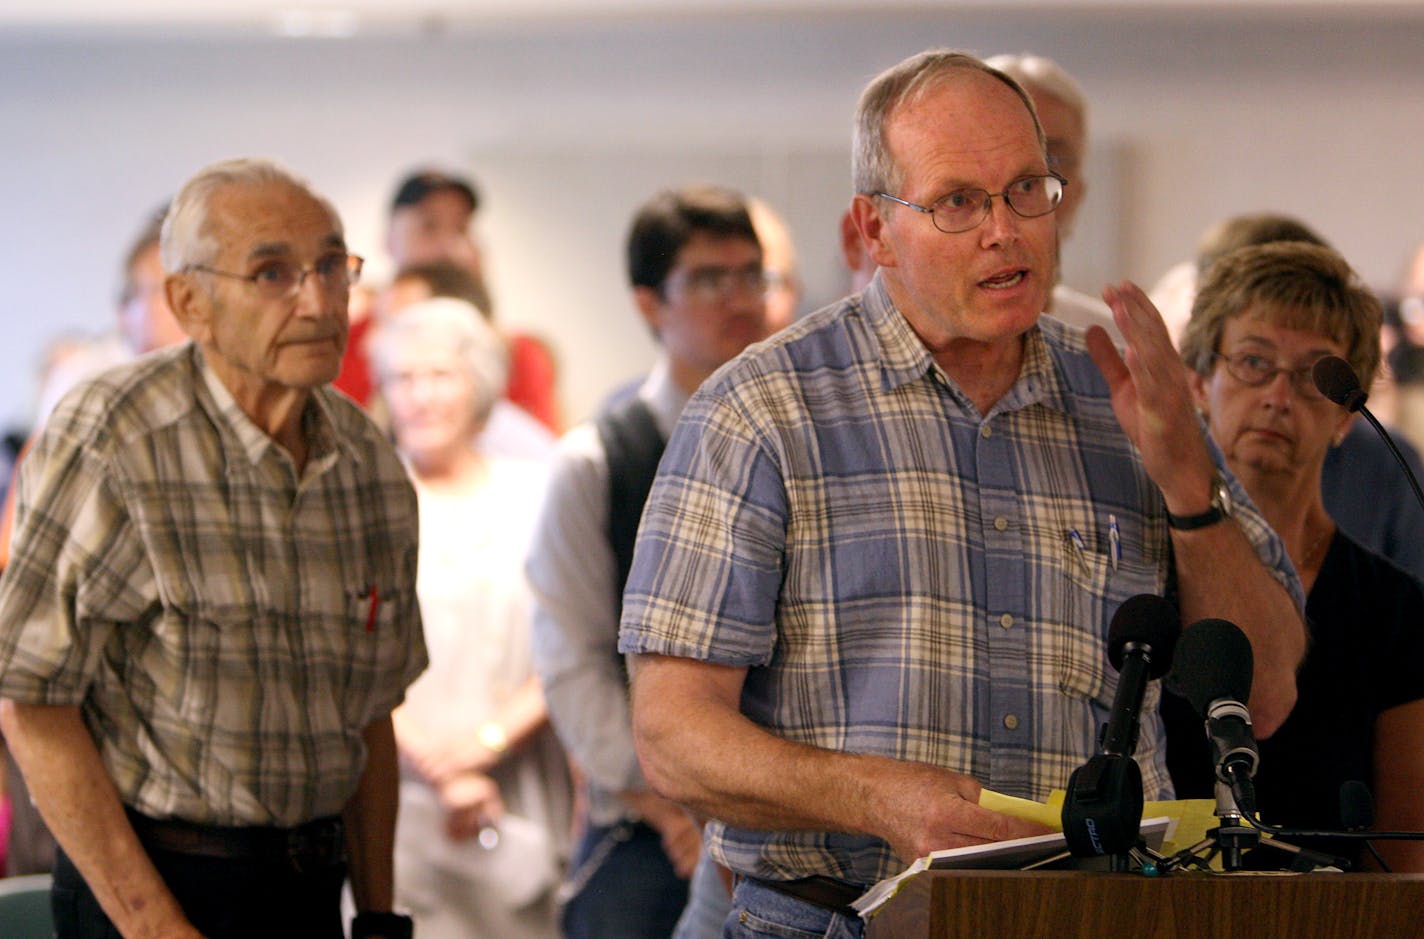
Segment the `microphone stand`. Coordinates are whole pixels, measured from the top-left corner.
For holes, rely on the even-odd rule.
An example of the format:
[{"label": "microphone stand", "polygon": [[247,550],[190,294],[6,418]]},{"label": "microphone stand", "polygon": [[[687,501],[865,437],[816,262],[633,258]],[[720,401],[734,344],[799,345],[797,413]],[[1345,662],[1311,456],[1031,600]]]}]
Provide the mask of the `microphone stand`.
[{"label": "microphone stand", "polygon": [[1189,866],[1199,870],[1210,870],[1212,861],[1220,855],[1223,872],[1242,872],[1245,852],[1258,847],[1269,847],[1293,856],[1289,870],[1300,873],[1331,868],[1346,870],[1352,865],[1346,860],[1303,848],[1274,836],[1271,827],[1240,811],[1230,785],[1218,779],[1215,784],[1216,814],[1221,823],[1209,831],[1203,840],[1167,859],[1160,867],[1165,872]]},{"label": "microphone stand", "polygon": [[1360,412],[1384,441],[1403,471],[1420,506],[1424,509],[1424,493],[1408,464],[1392,439],[1381,423],[1365,406],[1369,394],[1361,387],[1358,377],[1346,360],[1338,356],[1329,355],[1320,357],[1312,367],[1312,380],[1322,395],[1351,413]]},{"label": "microphone stand", "polygon": [[1422,509],[1424,509],[1424,493],[1405,459],[1384,427],[1362,402],[1358,408],[1358,412],[1364,416],[1384,441],[1403,471],[1405,477]]}]

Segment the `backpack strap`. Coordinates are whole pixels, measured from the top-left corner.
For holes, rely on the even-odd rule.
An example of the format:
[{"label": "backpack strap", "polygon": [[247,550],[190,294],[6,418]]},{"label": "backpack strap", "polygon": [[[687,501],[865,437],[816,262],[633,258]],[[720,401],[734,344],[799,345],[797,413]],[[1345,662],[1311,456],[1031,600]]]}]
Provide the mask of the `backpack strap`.
[{"label": "backpack strap", "polygon": [[598,416],[595,425],[606,455],[609,473],[609,508],[607,536],[616,560],[619,596],[629,576],[638,527],[666,443],[650,410],[641,398],[634,396]]}]

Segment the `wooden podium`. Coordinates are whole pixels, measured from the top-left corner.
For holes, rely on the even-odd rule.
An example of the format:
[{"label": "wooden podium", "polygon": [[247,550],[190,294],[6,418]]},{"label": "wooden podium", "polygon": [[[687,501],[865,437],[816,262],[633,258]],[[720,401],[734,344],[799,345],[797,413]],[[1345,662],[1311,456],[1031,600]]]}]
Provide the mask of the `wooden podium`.
[{"label": "wooden podium", "polygon": [[903,882],[897,894],[868,921],[867,939],[1114,939],[1367,939],[1411,939],[1424,936],[1424,875],[1356,874],[1211,874],[1177,873],[1163,877],[1078,871],[941,871],[925,871]]}]

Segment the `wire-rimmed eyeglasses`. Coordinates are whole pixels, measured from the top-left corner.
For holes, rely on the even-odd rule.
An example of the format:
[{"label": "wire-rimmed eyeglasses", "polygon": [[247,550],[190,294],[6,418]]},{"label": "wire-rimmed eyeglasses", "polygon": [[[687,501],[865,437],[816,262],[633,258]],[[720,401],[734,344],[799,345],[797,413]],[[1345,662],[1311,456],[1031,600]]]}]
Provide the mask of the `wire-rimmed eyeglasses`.
[{"label": "wire-rimmed eyeglasses", "polygon": [[759,263],[737,268],[711,265],[697,267],[671,275],[666,282],[669,287],[678,287],[695,296],[710,299],[724,298],[735,293],[752,294],[764,294],[771,285],[772,279]]},{"label": "wire-rimmed eyeglasses", "polygon": [[1023,218],[1036,218],[1052,212],[1062,200],[1066,180],[1055,174],[1027,176],[1014,181],[1003,192],[991,193],[981,188],[965,188],[952,191],[929,206],[914,203],[882,191],[872,192],[872,196],[880,197],[929,215],[936,228],[945,233],[960,233],[978,227],[988,216],[993,198],[1000,197],[1013,212]]},{"label": "wire-rimmed eyeglasses", "polygon": [[1313,373],[1314,362],[1294,368],[1281,367],[1268,357],[1252,352],[1241,352],[1230,356],[1214,352],[1213,357],[1222,361],[1228,373],[1243,384],[1254,387],[1264,386],[1273,381],[1277,374],[1285,373],[1292,388],[1302,397],[1311,400],[1324,399],[1314,382]]},{"label": "wire-rimmed eyeglasses", "polygon": [[341,252],[332,252],[321,257],[310,267],[304,268],[288,260],[276,259],[265,261],[251,274],[241,274],[219,270],[201,265],[191,265],[186,269],[247,282],[254,287],[262,299],[272,301],[284,299],[297,293],[308,275],[315,275],[322,290],[334,290],[348,288],[358,281],[364,262],[360,256]]}]

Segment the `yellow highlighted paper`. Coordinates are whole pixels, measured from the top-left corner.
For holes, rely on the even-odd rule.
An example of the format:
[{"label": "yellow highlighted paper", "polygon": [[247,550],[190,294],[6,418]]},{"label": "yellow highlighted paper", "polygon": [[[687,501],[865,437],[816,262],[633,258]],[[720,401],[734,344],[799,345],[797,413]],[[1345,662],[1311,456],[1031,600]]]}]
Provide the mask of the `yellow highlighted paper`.
[{"label": "yellow highlighted paper", "polygon": [[[1143,818],[1165,816],[1174,820],[1160,850],[1166,856],[1196,844],[1204,838],[1207,830],[1217,825],[1219,821],[1215,815],[1215,801],[1208,799],[1192,800],[1150,801],[1144,804]],[[1046,803],[1014,797],[985,789],[981,792],[979,803],[982,807],[1018,818],[1036,822],[1058,831],[1062,831],[1061,814],[1066,792],[1061,789],[1053,790]]]}]

